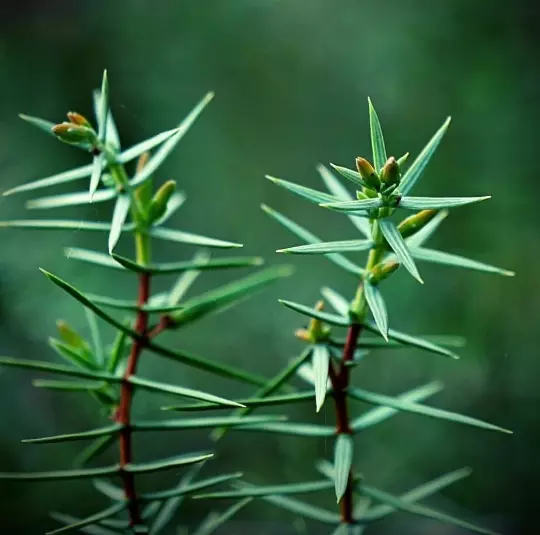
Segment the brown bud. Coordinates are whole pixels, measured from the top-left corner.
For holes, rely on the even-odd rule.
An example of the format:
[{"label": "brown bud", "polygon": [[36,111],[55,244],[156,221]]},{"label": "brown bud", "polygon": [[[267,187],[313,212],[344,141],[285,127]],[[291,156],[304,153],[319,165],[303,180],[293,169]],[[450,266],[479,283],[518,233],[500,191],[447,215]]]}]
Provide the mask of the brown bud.
[{"label": "brown bud", "polygon": [[411,236],[417,232],[433,219],[438,212],[438,210],[428,209],[427,210],[423,210],[403,220],[397,227],[403,238],[406,238]]},{"label": "brown bud", "polygon": [[70,122],[77,125],[82,126],[89,128],[93,128],[92,127],[90,123],[83,115],[78,113],[79,112],[69,112],[68,111],[67,116]]},{"label": "brown bud", "polygon": [[90,128],[69,122],[63,122],[52,127],[52,132],[62,141],[69,144],[89,146],[94,146],[96,139],[96,133]]},{"label": "brown bud", "polygon": [[381,181],[386,187],[397,184],[399,183],[400,177],[399,165],[394,157],[390,157],[385,164],[382,169],[381,174]]}]

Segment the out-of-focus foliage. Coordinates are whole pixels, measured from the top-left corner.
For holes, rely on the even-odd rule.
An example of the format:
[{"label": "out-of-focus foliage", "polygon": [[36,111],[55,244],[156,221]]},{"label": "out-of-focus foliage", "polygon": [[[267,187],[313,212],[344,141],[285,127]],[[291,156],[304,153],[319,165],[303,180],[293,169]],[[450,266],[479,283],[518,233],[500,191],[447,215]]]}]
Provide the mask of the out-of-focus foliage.
[{"label": "out-of-focus foliage", "polygon": [[[397,392],[442,376],[447,386],[440,405],[513,428],[514,438],[485,434],[480,441],[472,429],[427,424],[420,418],[404,415],[371,432],[363,444],[363,471],[384,488],[396,492],[466,463],[474,468],[474,474],[439,500],[446,509],[467,517],[457,502],[488,518],[500,518],[508,533],[522,533],[537,509],[535,495],[526,490],[540,475],[536,452],[539,361],[536,354],[539,282],[535,272],[538,256],[536,129],[538,123],[537,6],[526,2],[423,2],[287,1],[185,2],[74,2],[58,1],[9,4],[0,18],[0,189],[86,163],[84,156],[45,137],[15,117],[19,111],[51,118],[62,116],[67,105],[89,116],[88,90],[106,67],[113,82],[111,98],[118,104],[115,115],[127,145],[170,126],[208,89],[217,92],[215,102],[163,169],[192,199],[177,217],[179,223],[193,223],[203,235],[220,228],[223,235],[245,244],[245,254],[269,256],[290,237],[259,210],[259,201],[291,215],[328,241],[352,228],[337,214],[317,219],[318,209],[280,191],[262,178],[266,172],[308,186],[319,187],[316,163],[347,162],[369,150],[365,99],[369,94],[377,104],[388,145],[417,152],[448,112],[454,117],[451,129],[416,193],[447,196],[450,182],[461,195],[493,194],[488,206],[460,209],[441,230],[433,246],[499,263],[519,273],[511,282],[470,272],[449,269],[447,278],[434,278],[443,267],[426,265],[422,272],[427,287],[425,293],[403,272],[387,284],[389,313],[404,318],[403,330],[420,334],[429,332],[458,333],[470,340],[459,364],[420,353],[405,358],[387,352],[363,368],[364,387]],[[36,273],[39,265],[87,289],[119,297],[135,290],[113,273],[107,279],[75,262],[67,264],[58,253],[62,246],[100,248],[96,236],[75,232],[52,233],[3,234],[0,279],[1,353],[50,358],[44,339],[58,317],[68,317],[83,332],[86,320],[71,301],[63,298]],[[338,269],[310,258],[310,266],[276,289],[197,328],[170,335],[168,342],[222,356],[226,362],[272,374],[299,350],[298,342],[286,333],[295,315],[281,308],[275,298],[293,295],[299,301],[312,303],[318,294],[316,281],[332,280],[335,288],[345,293],[352,291]],[[65,410],[58,395],[33,391],[22,373],[9,371],[1,376],[0,448],[5,466],[17,471],[57,465],[74,450],[70,445],[20,449],[17,439],[93,425],[93,407],[73,394],[73,411]],[[295,439],[266,437],[254,445],[254,434],[239,434],[220,443],[223,473],[239,468],[238,451],[242,451],[241,469],[265,482],[313,479],[302,459],[325,451],[311,451]],[[3,528],[10,533],[38,533],[47,509],[75,504],[83,515],[98,507],[84,485],[72,488],[58,482],[46,488],[1,485],[0,492],[5,521]],[[291,519],[254,502],[228,528],[232,534],[256,526],[260,533],[287,533],[280,523]],[[417,521],[406,531],[398,517],[374,529],[373,533],[435,533],[433,524]],[[229,396],[227,384],[190,372],[192,385]],[[64,216],[110,220],[98,204],[87,214],[67,209]],[[165,451],[161,444],[144,441],[136,445],[140,457]],[[1,200],[2,220],[22,213],[17,202]],[[171,439],[182,450],[200,447],[207,435],[188,444],[181,433]],[[172,369],[158,361],[145,364],[166,378]],[[298,419],[309,420],[313,407],[298,407]],[[206,336],[211,326],[219,326],[220,339]],[[201,515],[201,503],[192,503],[193,520]],[[156,409],[138,404],[138,415]],[[306,266],[306,259],[298,256],[293,263]],[[325,422],[324,409],[314,422]],[[168,251],[163,245],[159,257],[165,259]],[[89,416],[82,423],[78,411]]]}]

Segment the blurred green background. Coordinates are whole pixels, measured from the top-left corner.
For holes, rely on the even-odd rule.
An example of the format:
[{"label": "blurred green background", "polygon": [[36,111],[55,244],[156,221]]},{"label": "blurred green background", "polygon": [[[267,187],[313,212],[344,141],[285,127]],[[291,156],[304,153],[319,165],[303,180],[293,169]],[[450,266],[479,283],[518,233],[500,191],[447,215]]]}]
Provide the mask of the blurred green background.
[{"label": "blurred green background", "polygon": [[[346,218],[317,208],[263,180],[266,173],[314,187],[322,187],[314,165],[333,162],[352,167],[354,156],[369,154],[367,95],[371,96],[379,112],[390,154],[417,153],[448,114],[453,115],[452,127],[414,193],[433,195],[493,195],[492,201],[454,211],[430,245],[518,271],[514,279],[423,264],[424,288],[402,272],[385,287],[392,326],[415,333],[461,334],[469,340],[460,362],[415,351],[374,353],[356,375],[360,384],[392,395],[437,377],[447,386],[432,403],[513,428],[515,436],[505,436],[403,414],[358,438],[359,469],[375,484],[394,492],[467,464],[474,474],[431,503],[509,534],[532,532],[538,509],[536,487],[539,476],[538,377],[539,259],[538,224],[537,127],[539,123],[538,8],[534,2],[518,1],[289,0],[73,2],[54,0],[3,3],[0,18],[0,190],[88,162],[87,155],[56,142],[19,120],[16,113],[24,112],[59,121],[69,109],[91,114],[91,90],[99,84],[103,67],[109,70],[112,104],[125,146],[175,125],[207,90],[215,90],[216,98],[164,167],[159,179],[176,178],[189,199],[173,222],[179,228],[245,243],[245,253],[264,255],[273,265],[282,261],[273,251],[298,242],[259,210],[264,201],[329,240],[357,236]],[[86,290],[130,299],[136,290],[134,279],[65,259],[61,251],[68,245],[105,249],[105,236],[80,233],[9,231],[1,233],[0,308],[0,353],[29,358],[54,358],[46,343],[60,317],[85,331],[84,312],[36,271],[40,265]],[[301,348],[291,332],[303,322],[275,301],[282,297],[305,303],[314,302],[322,285],[329,285],[351,296],[355,281],[321,258],[293,258],[295,276],[231,310],[185,331],[166,335],[168,344],[271,375]],[[91,399],[34,390],[27,373],[9,370],[0,375],[0,471],[67,468],[78,446],[22,446],[19,439],[96,426],[103,421]],[[331,455],[332,443],[236,432],[220,444],[217,471],[245,470],[248,481],[274,483],[316,478],[305,458]],[[93,512],[103,504],[87,482],[48,484],[0,483],[0,509],[4,533],[38,534],[53,526],[46,513],[51,509],[82,514]],[[147,375],[231,396],[249,393],[250,389],[147,356],[142,369]],[[289,534],[293,517],[259,501],[250,505],[223,533]],[[139,459],[208,447],[206,434],[172,433],[143,438],[135,453]],[[368,531],[374,534],[459,534],[460,530],[397,514]],[[89,208],[29,215],[107,220],[111,206],[96,205]],[[2,219],[25,217],[24,196],[1,199]],[[158,244],[154,256],[162,261],[189,257],[191,249]],[[196,522],[211,504],[192,502],[184,512],[184,523]],[[311,405],[295,409],[294,418],[323,422],[333,420],[330,411],[314,418]],[[153,415],[163,399],[141,395],[136,412]],[[196,285],[199,292],[227,279],[227,275],[204,275]],[[143,487],[173,485],[176,475],[145,479]],[[324,533],[328,530],[308,524],[305,533]],[[334,506],[331,493],[323,503]]]}]

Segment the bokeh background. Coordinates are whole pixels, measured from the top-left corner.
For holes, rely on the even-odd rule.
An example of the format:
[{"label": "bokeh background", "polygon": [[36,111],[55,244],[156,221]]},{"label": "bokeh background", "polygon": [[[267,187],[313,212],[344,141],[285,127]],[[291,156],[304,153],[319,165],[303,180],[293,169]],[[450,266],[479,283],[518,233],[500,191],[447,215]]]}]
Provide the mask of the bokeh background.
[{"label": "bokeh background", "polygon": [[[344,217],[321,210],[263,180],[266,173],[320,188],[315,166],[320,161],[352,166],[354,156],[369,154],[367,95],[373,99],[383,124],[390,154],[417,153],[448,114],[454,116],[450,131],[415,191],[420,195],[494,195],[491,201],[452,212],[431,245],[518,271],[513,279],[423,264],[424,288],[401,272],[385,287],[392,325],[414,333],[457,333],[469,339],[460,362],[415,351],[373,353],[356,376],[362,386],[393,394],[438,377],[447,387],[432,403],[513,428],[513,437],[403,414],[358,439],[359,468],[374,484],[395,492],[460,466],[472,466],[474,474],[430,503],[508,534],[535,532],[540,472],[538,410],[539,241],[537,133],[539,124],[538,9],[534,2],[516,1],[290,0],[69,2],[69,0],[3,2],[0,20],[0,190],[87,162],[87,156],[44,135],[16,118],[20,111],[59,121],[69,109],[91,114],[90,91],[98,85],[103,67],[109,70],[112,106],[126,146],[174,125],[208,89],[216,92],[215,100],[163,168],[160,178],[176,178],[189,199],[174,220],[175,227],[245,243],[245,253],[264,255],[272,265],[283,261],[273,251],[298,242],[259,210],[261,201],[288,214],[326,239],[355,238],[355,230]],[[64,259],[62,251],[67,245],[104,249],[106,237],[78,232],[39,232],[4,230],[0,236],[0,353],[29,358],[55,359],[46,342],[61,317],[85,332],[84,311],[37,272],[40,265],[89,291],[128,298],[136,291],[134,279]],[[324,284],[351,295],[354,281],[320,257],[285,259],[297,267],[294,276],[235,308],[184,331],[167,335],[167,343],[270,375],[301,349],[291,332],[303,322],[275,301],[282,297],[312,303]],[[0,471],[66,468],[79,445],[21,446],[21,438],[87,428],[104,422],[92,400],[33,390],[29,374],[9,369],[0,376]],[[298,481],[317,477],[305,459],[331,455],[332,443],[236,432],[219,445],[219,470],[243,470],[252,482]],[[0,511],[4,533],[39,534],[52,527],[49,509],[87,515],[103,505],[88,483],[0,483]],[[221,533],[327,533],[316,525],[292,525],[293,516],[256,501]],[[248,394],[250,390],[148,355],[142,367],[147,375],[227,395]],[[137,447],[138,459],[208,447],[206,433],[147,436]],[[370,529],[369,534],[461,534],[460,530],[399,514]],[[96,205],[89,208],[58,211],[53,216],[107,221],[111,206]],[[1,219],[27,217],[22,196],[1,199]],[[154,253],[162,261],[189,257],[192,249],[159,245]],[[210,505],[191,501],[183,510],[182,523],[192,525]],[[154,416],[163,399],[141,395],[136,412]],[[332,422],[331,412],[314,417],[311,406],[295,408],[295,419]],[[195,290],[209,289],[228,278],[223,274],[202,276]],[[144,485],[173,485],[175,473],[145,480]],[[331,493],[317,503],[334,506]]]}]

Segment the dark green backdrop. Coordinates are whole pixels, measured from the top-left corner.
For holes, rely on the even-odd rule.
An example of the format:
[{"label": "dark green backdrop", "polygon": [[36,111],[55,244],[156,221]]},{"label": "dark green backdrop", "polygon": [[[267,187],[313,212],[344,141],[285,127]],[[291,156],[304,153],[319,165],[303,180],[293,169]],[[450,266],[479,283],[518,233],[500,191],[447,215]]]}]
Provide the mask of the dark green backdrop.
[{"label": "dark green backdrop", "polygon": [[[86,161],[85,155],[49,139],[16,118],[19,111],[59,120],[68,109],[90,114],[90,90],[98,85],[103,67],[108,68],[114,112],[126,145],[173,126],[208,89],[216,91],[216,99],[164,167],[161,178],[176,178],[189,200],[174,221],[183,228],[245,243],[245,253],[265,255],[270,263],[280,263],[274,249],[297,243],[258,209],[262,201],[289,214],[327,239],[355,238],[354,228],[342,217],[313,207],[263,180],[265,172],[316,187],[320,185],[314,166],[319,162],[351,165],[355,156],[369,153],[367,95],[371,96],[379,112],[390,153],[417,152],[449,113],[454,117],[451,129],[416,190],[421,195],[494,195],[490,202],[457,210],[444,224],[433,244],[517,271],[514,279],[423,265],[424,288],[402,273],[387,288],[392,325],[418,333],[458,333],[470,340],[461,361],[455,362],[416,352],[374,355],[358,375],[366,386],[393,394],[435,377],[445,380],[446,388],[433,402],[515,429],[511,437],[404,415],[368,433],[358,444],[361,470],[380,486],[394,492],[461,465],[473,466],[474,474],[433,503],[509,533],[525,533],[527,523],[536,517],[539,432],[537,421],[539,361],[537,351],[540,283],[536,273],[540,254],[537,201],[539,194],[537,134],[539,121],[538,16],[534,2],[518,1],[279,0],[78,2],[54,0],[2,4],[0,20],[0,190]],[[45,342],[59,316],[84,329],[83,312],[38,273],[40,265],[88,290],[125,298],[134,294],[133,282],[63,258],[61,251],[67,244],[104,249],[104,238],[84,234],[2,231],[0,255],[0,353],[30,358],[53,358]],[[296,274],[258,297],[185,332],[167,336],[170,343],[270,374],[300,349],[291,334],[299,318],[276,303],[278,296],[311,303],[324,283],[351,294],[354,283],[322,259],[295,258]],[[91,426],[100,421],[92,401],[32,390],[28,374],[10,370],[0,376],[0,471],[66,467],[76,447],[20,445],[20,439]],[[264,437],[238,432],[220,445],[220,469],[244,469],[249,480],[275,482],[313,478],[314,472],[302,463],[307,455],[330,455],[331,444]],[[100,503],[87,484],[1,484],[0,509],[4,533],[38,534],[51,527],[46,514],[51,509],[90,514]],[[242,523],[232,524],[222,533],[287,533],[290,516],[260,502],[245,509]],[[236,386],[147,358],[144,372],[230,395],[240,393]],[[206,436],[179,433],[140,443],[136,454],[142,457],[206,446]],[[458,534],[456,530],[400,515],[372,529],[372,534]],[[1,219],[24,216],[23,197],[1,199]],[[106,221],[110,207],[95,206],[75,216]],[[192,252],[157,247],[159,259],[178,259]],[[190,523],[201,515],[206,504],[192,504],[184,519]],[[197,288],[206,289],[224,278],[205,275]],[[312,419],[312,407],[306,407],[294,416]],[[156,409],[139,402],[140,412]]]}]

